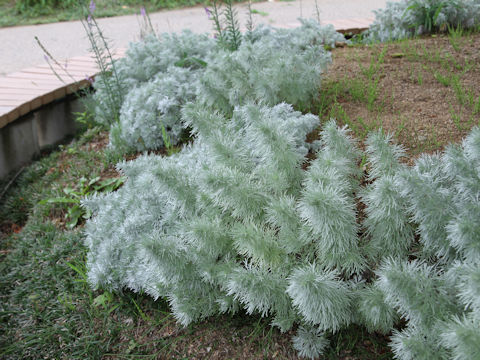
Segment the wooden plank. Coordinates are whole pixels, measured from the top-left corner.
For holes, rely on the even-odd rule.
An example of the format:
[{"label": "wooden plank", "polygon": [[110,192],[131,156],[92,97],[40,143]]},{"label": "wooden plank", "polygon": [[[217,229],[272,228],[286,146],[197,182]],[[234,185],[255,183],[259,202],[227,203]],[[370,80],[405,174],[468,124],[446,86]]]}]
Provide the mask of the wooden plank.
[{"label": "wooden plank", "polygon": [[59,66],[55,64],[41,64],[34,67],[43,67],[50,68],[50,65],[55,68],[59,68],[69,70],[67,69],[74,68],[96,68],[97,66],[96,62],[92,62],[78,61],[74,59],[70,59],[67,63],[63,64],[61,62]]},{"label": "wooden plank", "polygon": [[7,113],[1,114],[0,115],[0,129],[4,127],[9,123],[8,121],[10,112],[12,112],[15,110],[13,109]]},{"label": "wooden plank", "polygon": [[46,92],[42,94],[40,98],[41,100],[42,105],[46,105],[52,102],[65,96],[66,94],[65,90],[63,89],[57,89],[55,90],[50,92]]},{"label": "wooden plank", "polygon": [[87,55],[85,56],[81,56],[70,59],[70,61],[80,62],[90,64],[96,64],[96,61],[94,57],[91,57]]},{"label": "wooden plank", "polygon": [[361,18],[352,18],[348,20],[357,27],[367,27],[373,22],[369,19]]},{"label": "wooden plank", "polygon": [[69,84],[65,85],[64,83],[47,80],[30,80],[22,78],[21,79],[15,78],[6,78],[0,83],[0,87],[6,89],[12,88],[13,89],[19,89],[42,90],[46,93],[54,92],[59,94],[55,97],[57,98],[65,96],[68,93],[72,93],[71,89],[77,89],[91,85],[88,81],[84,79],[76,84]]},{"label": "wooden plank", "polygon": [[12,80],[12,83],[23,80],[30,83],[35,86],[45,86],[60,87],[65,86],[65,83],[52,76],[41,76],[27,73],[21,74],[16,73],[16,74],[12,76],[8,75],[8,79]]},{"label": "wooden plank", "polygon": [[91,69],[96,71],[100,70],[98,68],[98,65],[95,63],[91,63],[79,61],[72,59],[68,64],[67,70],[71,67],[86,69]]},{"label": "wooden plank", "polygon": [[[89,56],[81,56],[59,62],[67,65],[66,69],[53,63],[52,66],[59,74],[63,78],[64,82],[57,78],[48,64],[44,64],[34,67],[27,68],[0,78],[0,129],[19,117],[42,106],[50,103],[55,100],[62,98],[81,89],[91,85],[86,77],[93,77],[99,72],[95,60]],[[64,74],[66,70],[69,74]]]},{"label": "wooden plank", "polygon": [[0,106],[0,116],[5,116],[3,115],[7,114],[14,109],[14,107],[6,106]]},{"label": "wooden plank", "polygon": [[3,95],[0,91],[0,100],[32,100],[39,96],[40,95],[41,97],[41,94],[36,94],[16,93],[12,93],[8,94],[4,93]]},{"label": "wooden plank", "polygon": [[18,111],[20,116],[25,114],[29,112],[31,108],[30,106],[30,102],[29,101],[21,100],[6,100],[0,99],[0,106],[5,107],[11,107],[13,106]]},{"label": "wooden plank", "polygon": [[4,98],[3,97],[4,95],[17,94],[37,95],[41,95],[46,91],[42,89],[24,88],[6,88],[0,87],[0,97]]},{"label": "wooden plank", "polygon": [[25,101],[26,100],[20,99],[0,99],[0,106],[3,107],[13,107],[22,105]]},{"label": "wooden plank", "polygon": [[0,108],[5,109],[1,111],[6,111],[1,115],[0,116],[0,128],[2,128],[8,124],[9,123],[16,119],[20,116],[20,114],[17,108],[13,107],[2,107]]},{"label": "wooden plank", "polygon": [[354,35],[359,34],[368,29],[368,27],[364,27],[366,28],[359,28],[341,29],[336,31],[346,35]]},{"label": "wooden plank", "polygon": [[51,101],[64,97],[67,93],[64,87],[59,88],[56,86],[40,86],[29,83],[20,84],[17,82],[11,84],[13,90],[23,90],[25,89],[29,91],[34,91],[32,90],[38,91],[40,95]]},{"label": "wooden plank", "polygon": [[5,89],[9,88],[22,89],[22,88],[27,89],[34,89],[53,90],[58,88],[58,84],[49,82],[47,83],[39,80],[35,81],[27,79],[21,78],[23,79],[13,78],[8,78],[0,78],[0,87]]},{"label": "wooden plank", "polygon": [[[33,93],[40,97],[41,104],[44,105],[49,103],[55,100],[66,96],[67,92],[65,86],[59,87],[58,83],[52,84],[53,83],[35,82],[23,79],[12,79],[8,78],[1,82],[2,92],[13,91],[18,92],[25,91],[29,93]],[[0,94],[0,98],[2,97]]]},{"label": "wooden plank", "polygon": [[[30,80],[34,82],[38,80],[38,81],[42,81],[46,83],[52,83],[59,84],[59,86],[63,85],[67,85],[71,82],[74,82],[71,78],[68,82],[63,82],[58,79],[54,74],[29,73],[23,72],[15,72],[17,73],[8,74],[6,78],[25,79]],[[83,80],[85,76],[79,76],[73,75],[73,79],[77,80]]]},{"label": "wooden plank", "polygon": [[64,83],[57,79],[53,79],[51,76],[43,74],[33,74],[25,73],[20,75],[15,78],[8,78],[18,80],[27,80],[29,76],[32,78],[31,80],[32,85],[40,87],[45,87],[56,88],[63,94],[56,97],[58,98],[62,97],[62,95],[74,93],[80,89],[91,85],[84,77],[74,76],[78,82]]},{"label": "wooden plank", "polygon": [[10,112],[8,113],[6,121],[7,124],[12,122],[19,118],[21,116],[19,108],[15,108]]},{"label": "wooden plank", "polygon": [[353,18],[351,19],[339,19],[327,21],[324,23],[332,24],[337,32],[343,33],[348,34],[348,33],[357,34],[367,29],[370,23],[370,19]]},{"label": "wooden plank", "polygon": [[[69,70],[67,72],[58,69],[54,69],[60,77],[63,80],[68,83],[75,81],[71,77],[78,78],[76,77],[81,77],[85,78],[88,74],[89,77],[91,71]],[[50,67],[45,68],[37,67],[35,68],[22,69],[22,73],[38,74],[51,75],[58,79],[58,78]]]},{"label": "wooden plank", "polygon": [[[74,72],[91,73],[95,73],[99,71],[97,67],[92,65],[84,64],[84,65],[76,63],[69,63],[69,65],[65,68],[61,68],[57,66],[53,66],[51,67],[47,65],[41,65],[37,66],[37,68],[42,69],[49,69],[51,72],[53,68],[57,73],[68,73],[74,71]],[[21,70],[24,71],[26,70]]]},{"label": "wooden plank", "polygon": [[68,94],[72,94],[82,89],[88,88],[91,84],[89,81],[84,78],[83,79],[77,82],[78,83],[71,84],[65,87],[66,93]]}]

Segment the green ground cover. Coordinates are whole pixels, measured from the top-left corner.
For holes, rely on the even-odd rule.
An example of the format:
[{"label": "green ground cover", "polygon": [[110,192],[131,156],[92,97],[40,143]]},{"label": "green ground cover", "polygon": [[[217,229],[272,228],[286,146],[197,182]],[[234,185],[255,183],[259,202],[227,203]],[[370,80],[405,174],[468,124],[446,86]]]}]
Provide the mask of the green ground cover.
[{"label": "green ground cover", "polygon": [[[33,0],[0,0],[0,27],[40,24],[67,21],[78,20],[83,17],[84,11],[82,7],[88,7],[90,0],[73,1]],[[113,0],[97,0],[95,14],[96,18],[136,14],[139,14],[142,6],[144,6],[148,12],[193,6],[208,3],[203,0],[125,0],[121,1]]]}]

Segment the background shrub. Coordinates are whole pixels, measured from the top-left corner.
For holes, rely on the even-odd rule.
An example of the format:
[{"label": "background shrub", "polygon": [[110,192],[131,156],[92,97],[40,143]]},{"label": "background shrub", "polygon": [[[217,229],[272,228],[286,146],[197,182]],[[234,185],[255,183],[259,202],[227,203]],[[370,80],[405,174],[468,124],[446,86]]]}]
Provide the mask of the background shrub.
[{"label": "background shrub", "polygon": [[407,38],[417,35],[445,30],[449,27],[468,29],[474,28],[480,24],[480,0],[403,0],[399,2],[387,2],[386,8],[375,11],[375,20],[366,33],[365,42],[374,42],[378,41],[383,42]]},{"label": "background shrub", "polygon": [[205,105],[231,115],[234,107],[250,101],[272,105],[286,101],[300,109],[306,109],[316,97],[320,89],[321,74],[331,60],[330,54],[324,49],[325,45],[334,46],[335,42],[344,40],[343,35],[336,33],[332,26],[323,27],[312,21],[304,21],[301,28],[292,30],[276,30],[264,27],[247,33],[236,51],[231,51],[213,39],[187,31],[180,34],[163,34],[159,39],[151,34],[143,41],[130,45],[126,57],[115,63],[115,68],[121,83],[120,94],[121,106],[112,106],[109,100],[108,77],[99,76],[95,83],[96,117],[98,122],[111,127],[110,144],[116,152],[153,150],[164,146],[162,127],[173,144],[179,143],[182,128],[180,109],[187,103],[197,99]]},{"label": "background shrub", "polygon": [[36,13],[37,15],[48,14],[52,8],[59,8],[63,9],[74,8],[85,6],[88,4],[89,0],[82,0],[78,1],[72,0],[16,0],[15,3],[15,9],[19,14],[32,13]]}]

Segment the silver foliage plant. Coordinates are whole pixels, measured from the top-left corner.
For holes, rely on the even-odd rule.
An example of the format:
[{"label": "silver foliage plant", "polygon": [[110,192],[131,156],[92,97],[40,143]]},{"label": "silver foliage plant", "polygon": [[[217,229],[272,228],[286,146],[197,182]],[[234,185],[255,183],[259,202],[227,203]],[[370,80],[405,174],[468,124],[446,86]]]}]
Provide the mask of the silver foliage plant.
[{"label": "silver foliage plant", "polygon": [[[421,156],[412,168],[402,164],[403,148],[393,143],[391,137],[378,131],[369,135],[364,154],[347,129],[338,127],[333,120],[321,126],[320,140],[309,144],[305,137],[320,125],[316,116],[295,111],[292,106],[281,101],[287,100],[300,107],[308,102],[318,89],[322,67],[307,67],[316,55],[325,66],[330,59],[315,31],[276,31],[264,27],[251,32],[235,52],[219,50],[214,57],[202,58],[200,53],[183,56],[148,79],[132,74],[132,89],[121,110],[120,122],[113,127],[112,138],[141,150],[162,145],[160,136],[147,130],[163,126],[173,135],[188,127],[195,140],[168,158],[146,154],[117,166],[129,180],[115,193],[94,195],[83,202],[94,214],[85,227],[88,256],[88,277],[92,286],[118,290],[125,288],[167,299],[176,318],[183,326],[218,313],[244,311],[266,317],[282,332],[297,328],[292,344],[301,357],[316,358],[328,347],[328,335],[355,323],[365,325],[371,331],[392,332],[391,345],[397,359],[476,359],[480,350],[480,129],[474,129],[461,145],[452,145],[442,154]],[[295,65],[303,70],[296,76],[316,78],[299,94],[292,91],[298,84],[296,78],[276,79]],[[247,63],[253,59],[265,68],[251,66],[260,74],[247,74]],[[366,159],[366,174],[359,165],[362,158]],[[273,55],[287,59],[285,64],[274,59]],[[290,55],[280,45],[288,44]],[[402,318],[405,327],[396,328]],[[268,81],[278,81],[273,89]]]},{"label": "silver foliage plant", "polygon": [[169,68],[175,65],[193,70],[201,69],[214,53],[216,46],[216,41],[205,34],[198,34],[194,33],[189,30],[184,30],[180,33],[163,33],[158,38],[153,35],[149,35],[141,41],[137,42],[132,42],[129,46],[126,56],[118,61],[118,67],[120,73],[127,83],[130,88],[140,83],[149,82],[160,73],[168,73]]},{"label": "silver foliage plant", "polygon": [[201,67],[216,46],[214,40],[205,35],[199,35],[186,30],[179,34],[173,34],[165,33],[161,35],[160,39],[152,34],[145,37],[142,41],[130,43],[126,56],[114,62],[115,69],[121,83],[118,96],[122,99],[119,107],[112,107],[108,101],[109,92],[106,88],[109,84],[108,78],[97,76],[94,85],[95,93],[94,98],[96,105],[95,113],[96,121],[104,125],[109,126],[117,122],[119,118],[120,107],[129,96],[129,92],[145,83],[152,81],[163,74],[167,74],[174,64],[194,71]]},{"label": "silver foliage plant", "polygon": [[331,54],[325,50],[325,45],[334,46],[336,41],[345,41],[344,36],[334,31],[333,26],[320,26],[317,22],[302,20],[302,26],[296,29],[272,29],[268,27],[260,27],[245,35],[245,39],[236,51],[219,51],[213,61],[209,65],[200,81],[200,85],[198,89],[198,97],[204,104],[215,107],[227,113],[232,111],[235,106],[241,105],[248,101],[255,101],[270,105],[275,105],[283,101],[301,108],[307,106],[319,94],[321,74],[331,62]]},{"label": "silver foliage plant", "polygon": [[180,140],[184,129],[180,120],[180,111],[183,105],[195,99],[195,92],[199,73],[182,67],[172,66],[164,73],[158,75],[151,81],[145,82],[134,88],[128,93],[120,110],[119,121],[110,127],[110,145],[117,149],[129,147],[121,152],[136,151],[144,151],[164,147],[163,131],[167,134],[171,145],[176,145]]},{"label": "silver foliage plant", "polygon": [[[345,256],[341,252],[359,243],[354,223],[355,209],[348,205],[338,218],[315,216],[325,212],[324,203],[310,201],[312,185],[324,180],[326,188],[318,195],[328,198],[328,208],[333,210],[352,203],[358,180],[355,161],[359,153],[346,128],[338,128],[333,121],[324,126],[317,163],[332,162],[332,173],[337,174],[341,190],[328,178],[323,179],[315,164],[304,170],[306,155],[311,146],[306,142],[306,136],[320,124],[317,117],[296,112],[288,104],[280,104],[273,107],[250,104],[235,108],[231,118],[196,103],[183,108],[183,119],[196,135],[195,143],[169,158],[145,155],[134,161],[120,164],[119,168],[130,180],[118,191],[105,196],[97,195],[83,202],[95,215],[86,225],[86,243],[90,250],[88,257],[89,279],[94,287],[100,286],[118,290],[125,287],[168,299],[176,319],[184,326],[216,313],[234,312],[243,307],[248,313],[272,317],[272,324],[285,332],[298,323],[302,326],[294,342],[303,356],[312,357],[319,355],[326,345],[325,332],[337,330],[355,321],[354,296],[357,285],[350,278],[350,274],[365,267],[366,260],[358,249],[354,256],[347,256],[348,267],[339,262]],[[336,244],[327,237],[319,235],[319,228],[330,232],[340,244]],[[335,228],[339,223],[347,229],[348,236],[337,236]]]},{"label": "silver foliage plant", "polygon": [[267,27],[258,28],[245,34],[237,50],[231,51],[217,44],[214,39],[187,31],[177,35],[163,34],[160,39],[152,35],[140,42],[131,44],[126,57],[116,62],[116,68],[122,83],[121,105],[120,109],[113,109],[105,99],[107,94],[105,87],[106,83],[100,76],[96,82],[97,120],[103,124],[111,126],[110,145],[119,152],[153,150],[164,146],[162,127],[166,130],[166,134],[173,145],[180,141],[182,130],[180,111],[185,104],[199,99],[203,104],[231,114],[234,107],[249,101],[261,102],[272,106],[284,101],[298,107],[306,106],[319,94],[321,74],[331,61],[330,54],[324,49],[325,45],[334,46],[336,41],[345,41],[344,36],[334,31],[333,26],[320,26],[317,22],[304,20],[300,28],[289,30],[277,30]]},{"label": "silver foliage plant", "polygon": [[387,2],[386,7],[375,11],[375,20],[366,33],[364,41],[368,43],[373,42],[384,42],[408,38],[438,30],[447,30],[448,26],[456,28],[461,27],[465,29],[470,29],[480,25],[480,0],[402,0],[397,2]]},{"label": "silver foliage plant", "polygon": [[383,263],[378,272],[377,286],[384,294],[386,303],[396,309],[407,322],[407,327],[401,331],[395,331],[392,340],[392,349],[399,359],[478,359],[480,352],[480,168],[480,128],[475,128],[461,145],[450,145],[442,155],[426,155],[420,158],[413,169],[401,171],[397,176],[398,185],[409,204],[409,210],[418,226],[419,241],[425,250],[424,258],[409,262],[403,260],[391,259]]},{"label": "silver foliage plant", "polygon": [[214,55],[216,45],[215,40],[210,38],[206,35],[195,34],[190,31],[184,31],[179,34],[162,34],[160,39],[153,35],[149,35],[142,41],[130,44],[126,56],[115,62],[115,68],[122,84],[119,95],[122,100],[118,108],[109,106],[105,79],[98,77],[94,84],[96,92],[94,96],[96,104],[96,120],[100,123],[111,127],[110,145],[119,152],[134,150],[140,151],[156,149],[163,146],[162,124],[171,143],[176,144],[180,139],[180,107],[194,97],[196,90],[199,71],[205,67],[210,57]]},{"label": "silver foliage plant", "polygon": [[[369,135],[366,149],[368,174],[364,176],[359,166],[360,151],[346,128],[338,128],[332,120],[324,125],[317,143],[306,143],[306,135],[320,124],[317,117],[296,112],[287,103],[274,106],[251,104],[236,107],[231,116],[209,109],[197,101],[182,108],[183,122],[195,133],[195,142],[170,157],[144,155],[133,161],[121,163],[118,168],[129,180],[115,193],[93,196],[83,203],[95,214],[86,224],[86,243],[88,247],[88,277],[92,286],[117,290],[127,288],[167,299],[177,320],[184,325],[222,312],[236,313],[242,307],[247,313],[270,317],[272,325],[283,331],[299,326],[292,344],[302,357],[317,358],[328,345],[328,335],[354,323],[365,325],[370,331],[393,332],[391,346],[397,359],[476,359],[480,342],[480,129],[474,129],[461,145],[452,145],[441,155],[424,155],[411,168],[401,164],[403,148],[391,143],[391,137],[378,132]],[[360,217],[356,204],[359,200],[367,206]],[[402,330],[394,329],[401,318],[407,324]],[[315,159],[306,163],[306,153],[315,153]]]}]

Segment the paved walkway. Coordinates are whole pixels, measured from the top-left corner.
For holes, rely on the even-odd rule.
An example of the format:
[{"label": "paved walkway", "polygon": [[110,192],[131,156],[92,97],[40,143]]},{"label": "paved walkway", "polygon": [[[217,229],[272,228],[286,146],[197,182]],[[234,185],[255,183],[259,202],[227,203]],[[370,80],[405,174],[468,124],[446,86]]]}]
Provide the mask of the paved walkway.
[{"label": "paved walkway", "polygon": [[[5,28],[0,29],[0,76],[29,67],[45,63],[43,53],[34,40],[34,35],[38,37],[50,52],[58,59],[69,58],[86,54],[89,48],[89,43],[85,36],[83,28],[79,21],[40,25]],[[299,22],[297,17],[316,18],[316,11],[315,0],[301,0],[287,1],[277,0],[272,2],[252,3],[252,8],[262,13],[253,15],[255,24],[265,23],[273,26],[290,27]],[[212,23],[208,19],[202,6],[184,9],[165,11],[151,14],[152,23],[157,32],[177,32],[183,29],[190,29],[196,32],[212,32]],[[326,19],[330,20],[356,18],[368,18],[373,17],[373,10],[384,7],[387,0],[317,0],[321,20]],[[98,21],[105,34],[111,41],[113,48],[126,48],[129,42],[138,39],[139,29],[139,17],[134,15],[100,19]],[[246,24],[246,4],[240,4],[236,6],[242,24]]]}]

